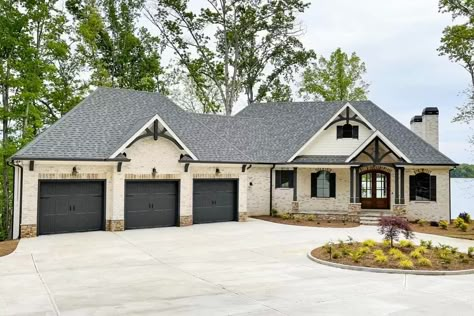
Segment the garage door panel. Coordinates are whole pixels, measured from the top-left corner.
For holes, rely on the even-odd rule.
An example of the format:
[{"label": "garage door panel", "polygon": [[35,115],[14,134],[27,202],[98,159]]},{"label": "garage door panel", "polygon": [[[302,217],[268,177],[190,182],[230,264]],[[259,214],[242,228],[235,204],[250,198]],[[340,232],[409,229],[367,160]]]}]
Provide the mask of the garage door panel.
[{"label": "garage door panel", "polygon": [[125,210],[126,214],[125,227],[127,229],[161,227],[176,226],[178,213],[178,181],[126,181],[126,195]]},{"label": "garage door panel", "polygon": [[193,220],[194,224],[230,221],[236,220],[237,204],[237,180],[194,180],[193,205]]},{"label": "garage door panel", "polygon": [[99,230],[103,228],[104,208],[104,183],[101,181],[46,181],[40,183],[39,224],[39,234],[49,234],[88,231]]}]

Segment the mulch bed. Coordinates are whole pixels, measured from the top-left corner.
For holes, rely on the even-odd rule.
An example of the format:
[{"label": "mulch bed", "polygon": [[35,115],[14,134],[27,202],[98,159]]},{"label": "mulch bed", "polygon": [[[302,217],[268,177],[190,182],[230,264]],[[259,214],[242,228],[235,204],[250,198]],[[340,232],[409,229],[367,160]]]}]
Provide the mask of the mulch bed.
[{"label": "mulch bed", "polygon": [[[361,257],[359,261],[355,262],[351,255],[365,246],[361,243],[355,241],[352,245],[347,243],[332,245],[332,259],[330,259],[327,246],[320,247],[312,250],[311,255],[316,258],[323,260],[346,265],[379,268],[404,269],[399,264],[402,259],[397,259],[392,255],[389,254],[390,246],[386,246],[378,242],[374,247],[369,247],[369,251]],[[412,248],[404,248],[397,245],[393,248],[400,250],[406,258],[412,262],[414,266],[407,269],[412,270],[449,271],[474,269],[474,257],[470,257],[465,253],[456,252],[456,249],[441,250],[433,245],[432,249],[426,249],[422,257],[430,260],[432,266],[420,265],[417,259],[411,257],[410,253],[418,247],[416,245]],[[377,263],[372,252],[376,250],[382,250],[388,259],[386,263]],[[449,253],[448,260],[444,260],[439,257],[441,252]],[[339,254],[340,258],[334,258],[336,252]],[[342,254],[346,252],[348,254]]]},{"label": "mulch bed", "polygon": [[264,215],[266,216],[251,216],[254,218],[271,222],[283,224],[300,226],[319,227],[341,228],[345,228],[356,227],[360,224],[351,222],[333,221],[319,221],[317,220],[311,221],[300,219],[284,219],[280,217],[274,216]]},{"label": "mulch bed", "polygon": [[414,232],[444,236],[448,237],[466,239],[470,240],[474,240],[474,223],[469,224],[469,226],[466,232],[461,231],[460,229],[455,227],[454,224],[449,224],[447,230],[445,230],[440,227],[434,227],[429,225],[429,223],[422,226],[418,224],[410,224],[411,227]]},{"label": "mulch bed", "polygon": [[17,247],[19,240],[10,240],[6,241],[0,242],[0,257],[5,256],[13,252]]}]

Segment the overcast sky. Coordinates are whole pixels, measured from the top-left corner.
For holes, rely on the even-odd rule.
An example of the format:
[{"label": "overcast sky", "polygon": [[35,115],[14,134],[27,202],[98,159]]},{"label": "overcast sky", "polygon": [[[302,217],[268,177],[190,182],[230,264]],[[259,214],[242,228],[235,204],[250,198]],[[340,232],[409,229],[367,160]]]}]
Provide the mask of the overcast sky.
[{"label": "overcast sky", "polygon": [[445,57],[440,57],[436,50],[439,46],[441,34],[445,26],[452,23],[449,15],[438,13],[438,0],[403,0],[391,1],[369,0],[313,0],[310,8],[300,17],[307,31],[303,39],[305,46],[313,49],[319,54],[327,55],[338,47],[348,52],[355,51],[367,65],[366,80],[371,84],[369,98],[407,126],[411,117],[421,113],[423,107],[436,106],[440,109],[440,150],[457,162],[474,162],[473,147],[468,144],[468,136],[474,134],[474,130],[466,124],[450,123],[456,112],[456,107],[464,103],[465,97],[460,93],[468,87],[469,79],[467,72],[458,65],[452,63]]}]

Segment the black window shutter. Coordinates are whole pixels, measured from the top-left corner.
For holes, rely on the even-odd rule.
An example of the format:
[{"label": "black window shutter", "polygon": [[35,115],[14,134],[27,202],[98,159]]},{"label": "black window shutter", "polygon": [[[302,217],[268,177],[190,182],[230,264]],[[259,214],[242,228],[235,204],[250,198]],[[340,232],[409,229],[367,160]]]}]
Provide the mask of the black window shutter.
[{"label": "black window shutter", "polygon": [[288,176],[289,180],[289,188],[294,188],[294,171],[287,171]]},{"label": "black window shutter", "polygon": [[275,172],[276,189],[277,188],[281,187],[281,171],[277,170]]},{"label": "black window shutter", "polygon": [[330,197],[336,197],[336,175],[335,173],[331,173],[330,176]]},{"label": "black window shutter", "polygon": [[353,132],[352,137],[354,139],[358,139],[359,137],[359,130],[358,126],[353,126],[352,134]]},{"label": "black window shutter", "polygon": [[337,139],[343,138],[343,126],[337,126]]},{"label": "black window shutter", "polygon": [[431,197],[431,201],[436,201],[437,199],[437,189],[436,180],[436,176],[431,176],[430,179],[430,183]]},{"label": "black window shutter", "polygon": [[412,201],[416,200],[416,186],[415,177],[414,175],[410,175],[409,180],[410,201]]},{"label": "black window shutter", "polygon": [[311,173],[311,197],[316,197],[317,187],[317,174],[319,173]]}]

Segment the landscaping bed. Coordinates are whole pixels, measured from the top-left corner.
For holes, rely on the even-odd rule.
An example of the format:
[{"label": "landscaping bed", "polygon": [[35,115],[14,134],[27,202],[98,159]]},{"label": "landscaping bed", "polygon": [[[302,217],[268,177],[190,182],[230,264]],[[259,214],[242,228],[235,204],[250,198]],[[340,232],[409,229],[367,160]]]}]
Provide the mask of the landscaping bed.
[{"label": "landscaping bed", "polygon": [[272,216],[267,215],[263,216],[253,216],[253,218],[282,224],[302,226],[317,227],[343,228],[358,227],[359,223],[350,222],[346,221],[326,220],[318,220],[309,216],[303,218],[299,217],[288,216]]},{"label": "landscaping bed", "polygon": [[418,221],[409,225],[414,232],[437,235],[455,238],[459,238],[471,240],[474,240],[474,222],[467,213],[461,213],[459,217],[453,220],[451,224],[446,221],[432,222]]},{"label": "landscaping bed", "polygon": [[441,244],[435,245],[430,241],[422,241],[420,245],[416,245],[412,242],[407,240],[403,240],[391,247],[390,241],[386,241],[379,243],[372,240],[367,240],[363,242],[341,241],[335,244],[330,243],[312,250],[311,255],[317,259],[340,264],[354,266],[388,269],[420,270],[439,271],[448,271],[467,270],[474,269],[474,247],[469,248],[469,253],[458,252],[457,248]]},{"label": "landscaping bed", "polygon": [[5,256],[13,252],[17,247],[19,241],[17,240],[10,240],[6,241],[0,242],[0,257]]}]

